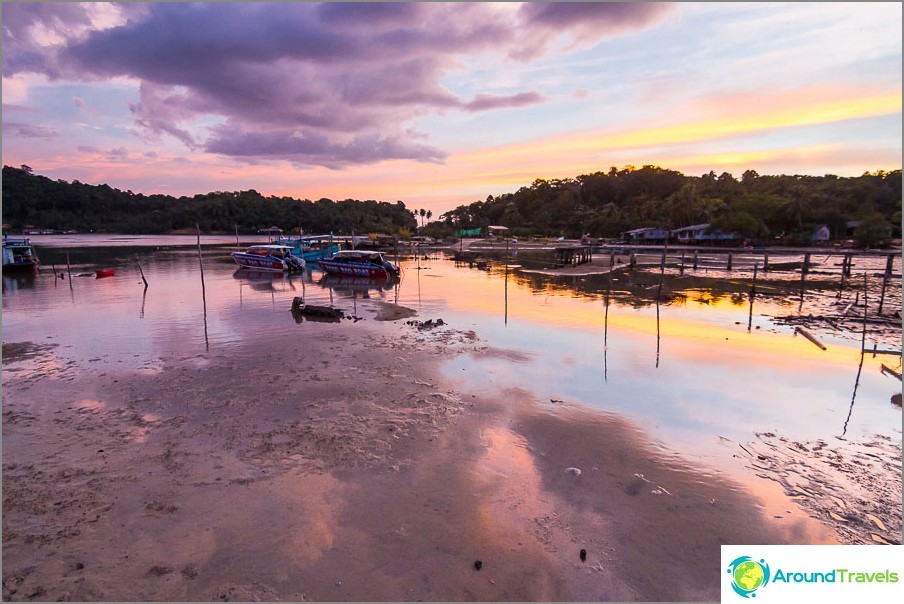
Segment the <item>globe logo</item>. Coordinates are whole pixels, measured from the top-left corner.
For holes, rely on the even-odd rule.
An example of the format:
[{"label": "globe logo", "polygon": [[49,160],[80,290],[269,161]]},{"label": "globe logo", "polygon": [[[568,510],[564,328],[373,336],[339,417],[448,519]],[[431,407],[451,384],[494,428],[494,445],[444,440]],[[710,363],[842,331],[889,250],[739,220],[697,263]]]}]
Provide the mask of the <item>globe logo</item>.
[{"label": "globe logo", "polygon": [[755,591],[769,583],[770,575],[769,567],[763,559],[758,562],[747,556],[741,556],[732,561],[727,570],[728,574],[732,576],[732,589],[739,595],[746,598],[751,598],[756,597]]}]

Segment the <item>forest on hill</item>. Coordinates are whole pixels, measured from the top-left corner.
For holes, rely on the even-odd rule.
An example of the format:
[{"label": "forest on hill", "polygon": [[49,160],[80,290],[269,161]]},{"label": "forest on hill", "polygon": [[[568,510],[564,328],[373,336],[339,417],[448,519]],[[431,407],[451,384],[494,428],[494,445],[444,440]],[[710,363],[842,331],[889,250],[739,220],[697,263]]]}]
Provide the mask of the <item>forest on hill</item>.
[{"label": "forest on hill", "polygon": [[455,208],[439,217],[445,228],[467,229],[488,225],[508,226],[518,236],[536,234],[614,238],[627,230],[644,227],[672,229],[708,223],[712,230],[737,233],[739,237],[762,243],[780,243],[790,245],[808,245],[815,229],[822,225],[828,226],[833,239],[843,239],[858,224],[864,243],[875,245],[891,237],[900,237],[902,200],[901,170],[867,173],[857,177],[781,175],[767,176],[748,169],[738,179],[729,173],[716,174],[711,172],[700,177],[688,176],[676,171],[648,165],[638,169],[630,166],[561,180],[538,180],[516,191]]},{"label": "forest on hill", "polygon": [[[761,175],[749,169],[738,178],[729,173],[688,176],[673,170],[648,165],[638,169],[631,166],[564,179],[537,180],[519,190],[454,208],[422,228],[420,233],[444,238],[462,229],[484,228],[489,225],[508,226],[516,236],[617,237],[626,230],[644,227],[677,228],[706,223],[717,229],[755,242],[807,245],[815,228],[826,224],[835,240],[850,236],[853,224],[859,225],[858,240],[867,245],[876,245],[901,236],[902,183],[901,170],[869,172],[857,177],[782,175]],[[54,180],[33,173],[30,167],[2,167],[3,221],[13,231],[34,227],[45,229],[143,234],[194,231],[196,223],[204,233],[231,232],[253,233],[273,225],[288,231],[300,226],[307,232],[378,233],[408,237],[423,223],[424,215],[400,202],[319,199],[315,201],[273,196],[266,197],[256,191],[214,192],[186,197],[137,194],[108,186]]]},{"label": "forest on hill", "polygon": [[106,184],[95,185],[57,180],[34,174],[28,166],[18,168],[4,166],[2,170],[2,222],[15,232],[31,227],[64,231],[136,234],[160,234],[184,231],[196,232],[196,224],[203,233],[252,233],[273,226],[289,231],[298,227],[309,233],[384,233],[415,232],[416,222],[414,215],[401,201],[394,203],[352,200],[333,201],[325,198],[314,201],[272,196],[266,197],[255,190],[228,192],[219,191],[178,198],[161,194],[148,195],[115,189]]}]

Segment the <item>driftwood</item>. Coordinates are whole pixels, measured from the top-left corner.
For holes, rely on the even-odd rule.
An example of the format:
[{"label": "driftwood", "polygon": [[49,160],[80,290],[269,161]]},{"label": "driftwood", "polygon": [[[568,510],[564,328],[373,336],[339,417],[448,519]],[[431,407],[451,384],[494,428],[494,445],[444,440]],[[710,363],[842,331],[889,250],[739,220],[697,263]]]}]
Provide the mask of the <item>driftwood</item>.
[{"label": "driftwood", "polygon": [[291,311],[297,322],[301,322],[302,318],[307,318],[315,320],[330,322],[338,322],[345,317],[344,313],[341,309],[325,306],[309,305],[304,303],[302,297],[294,297],[292,304]]},{"label": "driftwood", "polygon": [[814,336],[808,331],[802,327],[798,326],[795,328],[795,332],[799,333],[821,349],[826,351],[826,346],[823,344]]},{"label": "driftwood", "polygon": [[884,364],[881,364],[881,373],[887,373],[901,380],[902,380],[902,373],[898,372]]}]

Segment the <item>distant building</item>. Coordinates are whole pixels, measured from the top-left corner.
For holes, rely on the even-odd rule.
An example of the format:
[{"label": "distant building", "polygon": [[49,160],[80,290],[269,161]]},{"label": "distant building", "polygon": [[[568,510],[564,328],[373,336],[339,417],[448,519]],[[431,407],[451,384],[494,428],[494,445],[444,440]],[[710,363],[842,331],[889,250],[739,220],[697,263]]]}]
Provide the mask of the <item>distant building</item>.
[{"label": "distant building", "polygon": [[487,226],[487,237],[492,238],[498,236],[505,236],[509,230],[509,228],[504,226]]},{"label": "distant building", "polygon": [[827,225],[820,225],[813,233],[811,237],[811,241],[815,243],[829,241],[831,238],[831,231]]},{"label": "distant building", "polygon": [[671,235],[678,243],[685,244],[701,244],[728,243],[740,239],[736,233],[717,231],[719,230],[711,231],[709,223],[705,223],[676,229],[671,231]]},{"label": "distant building", "polygon": [[653,227],[648,227],[629,230],[622,233],[622,238],[625,243],[642,244],[660,244],[665,242],[669,232],[664,229]]}]

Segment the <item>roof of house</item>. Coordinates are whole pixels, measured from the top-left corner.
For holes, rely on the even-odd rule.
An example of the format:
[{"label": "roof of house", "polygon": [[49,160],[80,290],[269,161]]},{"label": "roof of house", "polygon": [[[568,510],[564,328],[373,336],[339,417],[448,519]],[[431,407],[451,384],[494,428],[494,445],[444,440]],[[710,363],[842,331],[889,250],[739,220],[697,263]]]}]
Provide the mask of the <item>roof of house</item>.
[{"label": "roof of house", "polygon": [[700,230],[708,228],[710,225],[708,222],[703,224],[694,225],[690,226],[671,230],[672,234]]}]

